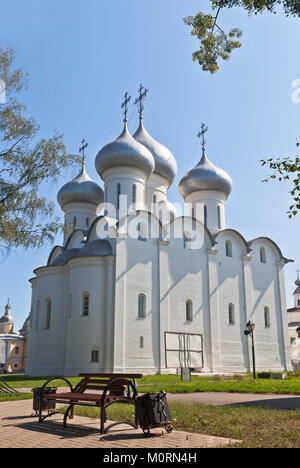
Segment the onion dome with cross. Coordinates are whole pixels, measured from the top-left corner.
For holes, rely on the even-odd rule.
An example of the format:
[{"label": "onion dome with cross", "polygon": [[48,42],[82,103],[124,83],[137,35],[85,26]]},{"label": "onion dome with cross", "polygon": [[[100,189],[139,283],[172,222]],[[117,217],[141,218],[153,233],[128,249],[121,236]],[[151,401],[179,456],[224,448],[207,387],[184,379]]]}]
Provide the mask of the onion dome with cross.
[{"label": "onion dome with cross", "polygon": [[138,104],[139,108],[139,120],[140,122],[139,127],[133,136],[135,140],[144,145],[152,154],[154,158],[155,164],[154,173],[159,175],[165,178],[168,182],[168,186],[170,186],[176,176],[177,172],[177,164],[175,159],[171,151],[160,143],[155,140],[147,131],[144,127],[143,122],[143,100],[146,96],[148,92],[148,89],[144,89],[141,84],[139,90],[139,95],[136,100],[134,104]]},{"label": "onion dome with cross", "polygon": [[122,133],[117,139],[103,147],[97,154],[95,162],[96,169],[101,178],[105,181],[105,172],[114,168],[122,167],[133,168],[140,170],[145,174],[148,180],[154,169],[154,160],[150,151],[144,146],[135,140],[129,132],[127,125],[127,120],[128,104],[131,98],[126,91],[124,101],[121,106],[124,110],[124,128]]},{"label": "onion dome with cross", "polygon": [[71,203],[87,203],[92,204],[97,206],[103,201],[104,197],[103,191],[98,184],[95,183],[88,175],[85,168],[85,161],[84,150],[88,144],[82,139],[82,146],[79,151],[83,153],[82,160],[82,167],[80,173],[72,180],[66,184],[59,190],[57,198],[59,203],[63,209],[66,204]]},{"label": "onion dome with cross", "polygon": [[97,216],[99,208],[104,200],[104,193],[101,187],[92,180],[87,173],[85,167],[85,154],[84,152],[88,144],[82,139],[82,145],[79,150],[82,154],[81,169],[80,173],[72,180],[66,184],[59,190],[57,198],[60,205],[65,214],[65,225],[70,227],[65,232],[64,240],[66,240],[70,232],[71,232],[75,229],[80,229],[84,231],[88,230],[91,224]]},{"label": "onion dome with cross", "polygon": [[206,142],[204,137],[207,130],[206,124],[202,124],[201,131],[197,136],[202,138],[202,158],[195,168],[191,170],[180,180],[179,187],[179,193],[184,197],[185,202],[189,203],[189,211],[191,216],[199,218],[210,231],[215,233],[225,228],[225,203],[232,189],[232,178],[223,170],[214,165],[206,156],[205,147]]}]

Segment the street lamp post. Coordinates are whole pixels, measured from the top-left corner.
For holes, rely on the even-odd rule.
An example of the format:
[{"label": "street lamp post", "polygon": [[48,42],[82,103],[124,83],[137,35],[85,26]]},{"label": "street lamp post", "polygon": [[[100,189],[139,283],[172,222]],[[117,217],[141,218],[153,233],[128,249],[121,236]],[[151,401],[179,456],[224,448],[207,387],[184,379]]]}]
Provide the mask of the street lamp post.
[{"label": "street lamp post", "polygon": [[249,320],[247,324],[246,325],[247,329],[243,332],[246,336],[251,335],[252,341],[252,352],[253,370],[253,378],[256,379],[255,359],[255,355],[254,338],[254,334],[255,324]]}]

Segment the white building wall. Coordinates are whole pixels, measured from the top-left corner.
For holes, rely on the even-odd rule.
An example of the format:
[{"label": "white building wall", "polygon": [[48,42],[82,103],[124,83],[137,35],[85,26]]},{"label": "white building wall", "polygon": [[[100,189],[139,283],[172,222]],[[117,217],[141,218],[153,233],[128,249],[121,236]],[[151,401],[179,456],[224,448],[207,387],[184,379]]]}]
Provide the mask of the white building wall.
[{"label": "white building wall", "polygon": [[[246,248],[241,239],[232,233],[227,231],[218,235],[216,248],[217,252],[216,256],[217,276],[217,311],[212,310],[211,313],[218,313],[218,330],[214,330],[219,336],[212,335],[212,342],[214,347],[219,341],[219,362],[214,365],[214,371],[248,371],[248,351],[246,342],[246,338],[243,333],[246,325],[246,310],[244,280],[244,268],[242,256],[246,255]],[[232,257],[226,256],[226,248],[225,244],[227,240],[231,241],[232,249]],[[229,322],[229,305],[233,305],[234,324]]]},{"label": "white building wall", "polygon": [[[69,292],[72,296],[71,310],[67,322],[66,344],[64,374],[70,376],[75,375],[81,372],[102,372],[104,367],[105,347],[105,312],[106,308],[105,295],[105,258],[87,258],[72,260],[68,263],[69,275]],[[82,316],[82,294],[85,292],[89,293],[89,316]],[[99,349],[99,363],[91,362],[91,349]]]},{"label": "white building wall", "polygon": [[[251,253],[251,276],[253,303],[253,307],[249,319],[256,324],[255,333],[255,349],[257,369],[266,370],[285,370],[291,367],[286,341],[288,330],[287,326],[286,313],[282,309],[283,304],[282,289],[282,281],[284,281],[282,275],[279,282],[277,261],[279,261],[279,256],[275,248],[271,246],[268,242],[257,241],[250,246],[253,250]],[[268,307],[270,312],[270,326],[265,326],[264,311],[264,307]],[[266,252],[266,263],[260,263],[260,247],[264,247]]]}]

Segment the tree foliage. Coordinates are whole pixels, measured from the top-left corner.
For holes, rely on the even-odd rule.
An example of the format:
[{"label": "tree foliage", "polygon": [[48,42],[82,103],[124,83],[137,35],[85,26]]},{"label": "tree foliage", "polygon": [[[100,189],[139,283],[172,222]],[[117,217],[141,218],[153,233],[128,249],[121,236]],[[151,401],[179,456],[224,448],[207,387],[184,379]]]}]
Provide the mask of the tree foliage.
[{"label": "tree foliage", "polygon": [[49,221],[53,213],[54,205],[38,193],[40,186],[43,182],[54,182],[64,169],[68,167],[78,160],[78,156],[67,153],[63,140],[62,135],[54,134],[51,138],[38,140],[39,127],[34,119],[26,116],[26,106],[18,101],[17,97],[20,92],[28,87],[28,77],[21,67],[13,70],[14,50],[10,48],[5,49],[0,46],[0,80],[5,84],[6,92],[5,102],[0,103],[0,249],[5,249],[13,247],[39,247],[47,240],[53,240],[55,235],[61,226],[57,219]]},{"label": "tree foliage", "polygon": [[[270,175],[263,182],[268,182],[275,179],[279,181],[290,181],[292,184],[292,190],[288,193],[290,193],[292,197],[293,203],[289,208],[288,212],[289,219],[296,215],[300,209],[300,156],[296,156],[294,159],[286,157],[282,158],[270,158],[266,160],[261,160],[262,167],[266,165],[274,172]],[[298,148],[300,146],[300,142],[298,140],[297,144]]]},{"label": "tree foliage", "polygon": [[238,28],[234,28],[226,33],[219,25],[220,12],[225,8],[240,7],[244,9],[250,14],[258,14],[267,11],[275,14],[278,7],[282,8],[287,16],[300,16],[300,0],[210,0],[212,9],[215,14],[205,14],[201,12],[194,16],[189,16],[183,19],[186,24],[191,27],[191,35],[199,39],[200,45],[198,49],[192,55],[193,61],[199,63],[204,71],[208,71],[213,74],[219,70],[219,63],[220,59],[227,61],[230,57],[233,50],[241,47],[240,39],[242,35],[242,31]]}]

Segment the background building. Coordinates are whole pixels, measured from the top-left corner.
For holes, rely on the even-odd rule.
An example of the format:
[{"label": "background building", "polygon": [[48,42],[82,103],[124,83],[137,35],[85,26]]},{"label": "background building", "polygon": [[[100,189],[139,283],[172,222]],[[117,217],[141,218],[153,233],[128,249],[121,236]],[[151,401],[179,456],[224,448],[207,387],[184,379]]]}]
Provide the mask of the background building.
[{"label": "background building", "polygon": [[18,335],[13,331],[14,324],[14,320],[11,314],[11,306],[8,299],[8,302],[5,308],[5,313],[0,319],[0,373],[9,372],[18,372],[25,371],[27,365],[28,347],[28,342],[30,327],[30,316],[27,317]]},{"label": "background building", "polygon": [[287,310],[288,314],[288,325],[290,340],[291,357],[293,369],[300,371],[300,338],[298,335],[297,328],[300,333],[300,281],[298,275],[296,282],[296,288],[293,294],[294,296],[294,307]]}]

